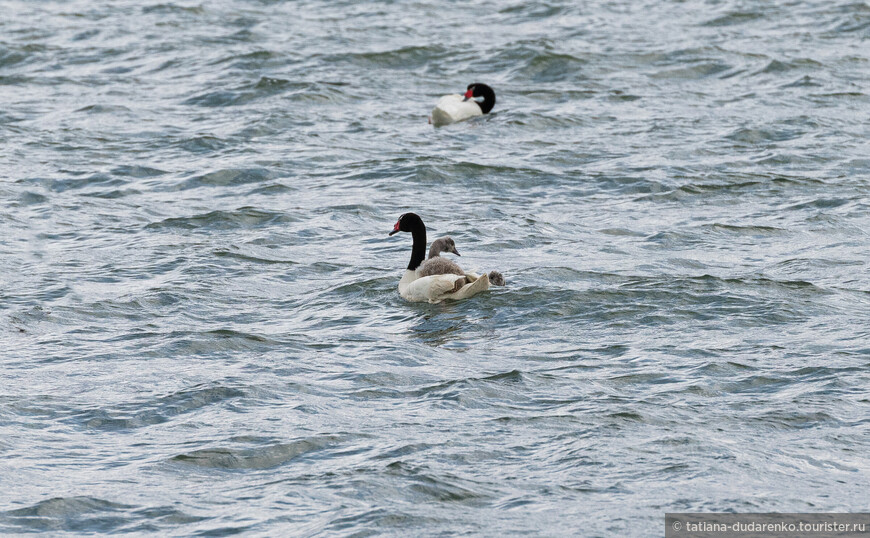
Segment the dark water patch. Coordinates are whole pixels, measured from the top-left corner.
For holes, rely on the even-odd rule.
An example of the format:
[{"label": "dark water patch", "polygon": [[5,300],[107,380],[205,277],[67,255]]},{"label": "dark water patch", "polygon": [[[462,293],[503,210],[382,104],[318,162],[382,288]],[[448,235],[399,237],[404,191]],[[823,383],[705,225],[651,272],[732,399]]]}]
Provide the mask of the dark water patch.
[{"label": "dark water patch", "polygon": [[351,515],[340,515],[329,522],[326,528],[330,532],[343,534],[352,529],[357,529],[354,533],[363,536],[375,536],[383,534],[386,529],[411,532],[424,526],[430,526],[436,527],[446,522],[436,517],[407,513],[393,507],[389,509],[383,508],[353,510]]},{"label": "dark water patch", "polygon": [[776,129],[760,127],[761,128],[741,128],[734,131],[724,138],[735,142],[752,145],[763,143],[768,143],[781,142],[795,139],[804,135],[806,131],[797,129]]},{"label": "dark water patch", "polygon": [[402,479],[409,494],[421,501],[425,500],[437,502],[453,502],[465,504],[477,504],[491,497],[490,493],[471,481],[450,474],[442,473],[434,474],[424,466],[411,465],[401,461],[397,461],[387,465],[384,471],[388,474]]},{"label": "dark water patch", "polygon": [[[520,385],[524,384],[524,373],[517,371],[512,371],[483,377],[449,380],[430,385],[407,389],[401,389],[384,385],[381,381],[376,381],[377,388],[369,388],[354,392],[352,397],[367,400],[375,398],[413,398],[430,399],[471,403],[471,400],[480,397],[484,397],[495,392],[501,392],[499,388],[505,388],[515,384]],[[369,376],[364,377],[368,379],[373,379]]]},{"label": "dark water patch", "polygon": [[162,170],[145,166],[135,165],[121,165],[111,170],[112,174],[123,177],[142,178],[147,178],[158,177],[167,173]]},{"label": "dark water patch", "polygon": [[792,387],[792,381],[786,376],[777,375],[773,373],[750,374],[723,384],[723,391],[736,394],[756,394],[760,395],[769,394],[775,394]]},{"label": "dark water patch", "polygon": [[231,90],[210,91],[187,99],[182,104],[209,107],[222,107],[244,105],[259,99],[281,94],[294,89],[299,90],[309,90],[312,85],[305,83],[295,83],[285,79],[263,76],[256,82]]},{"label": "dark water patch", "polygon": [[482,491],[480,486],[464,479],[446,473],[433,474],[424,466],[410,465],[400,460],[387,465],[384,471],[388,474],[402,479],[409,494],[423,502],[453,502],[465,504],[477,504],[491,496],[488,491]]},{"label": "dark water patch", "polygon": [[20,204],[24,206],[44,204],[50,199],[46,196],[32,191],[25,191],[20,195],[18,199]]},{"label": "dark water patch", "polygon": [[430,63],[446,56],[451,51],[440,45],[432,46],[408,46],[395,49],[376,52],[358,52],[341,54],[325,55],[322,59],[329,64],[350,63],[354,65],[368,69],[384,69],[415,70],[426,66]]},{"label": "dark water patch", "polygon": [[772,60],[758,73],[770,74],[773,73],[783,73],[799,69],[817,70],[823,67],[822,64],[814,60],[807,58],[802,59],[796,59],[788,61]]},{"label": "dark water patch", "polygon": [[818,428],[824,426],[841,427],[841,422],[834,417],[823,412],[795,413],[791,411],[786,412],[780,411],[771,411],[753,419],[753,422],[760,423],[760,427],[767,429],[788,430],[798,430]]},{"label": "dark water patch", "polygon": [[719,27],[739,25],[745,24],[765,17],[765,13],[760,10],[756,11],[735,11],[717,17],[703,23],[702,26],[713,27]]},{"label": "dark water patch", "polygon": [[72,190],[79,190],[94,187],[104,188],[109,187],[117,187],[126,185],[126,181],[106,174],[99,173],[80,178],[51,178],[37,177],[18,180],[21,183],[38,186],[55,193],[61,193]]},{"label": "dark water patch", "polygon": [[221,138],[209,135],[202,135],[176,142],[177,146],[189,152],[198,154],[219,151],[229,146],[229,143]]},{"label": "dark water patch", "polygon": [[704,230],[717,235],[723,235],[746,236],[756,238],[760,238],[776,236],[786,236],[791,235],[789,231],[784,229],[771,226],[767,226],[757,225],[753,226],[739,225],[733,225],[717,223],[713,223],[700,227]]},{"label": "dark water patch", "polygon": [[200,531],[194,534],[194,536],[213,537],[219,537],[232,536],[252,531],[252,526],[221,526],[216,528],[207,530]]},{"label": "dark water patch", "polygon": [[[6,125],[13,124],[19,122],[23,120],[21,117],[15,116],[3,111],[0,111],[0,125]],[[0,75],[0,84],[8,83],[14,84],[17,82],[12,82],[10,81],[4,82],[4,78]]]},{"label": "dark water patch", "polygon": [[250,195],[278,195],[296,192],[297,189],[289,185],[282,183],[274,183],[262,186],[253,189],[246,194]]},{"label": "dark water patch", "polygon": [[169,218],[146,225],[145,229],[154,229],[173,228],[189,230],[213,230],[248,229],[291,221],[291,219],[283,214],[250,207],[245,207],[232,211],[215,211],[189,217],[179,217]]},{"label": "dark water patch", "polygon": [[51,311],[39,305],[37,305],[9,314],[9,321],[14,328],[20,332],[33,332],[39,325],[55,323],[58,320],[53,316]]},{"label": "dark water patch", "polygon": [[[608,381],[616,385],[641,385],[672,384],[677,382],[677,379],[666,373],[644,373],[640,374],[629,374],[612,377]],[[628,418],[634,420],[642,420],[642,417],[634,413],[623,412],[609,416],[620,418]]]},{"label": "dark water patch", "polygon": [[811,177],[790,176],[779,173],[765,173],[755,174],[731,174],[721,177],[718,173],[702,180],[692,173],[687,176],[692,182],[680,186],[673,193],[667,193],[663,198],[679,200],[689,196],[697,197],[701,199],[710,200],[712,195],[728,199],[736,197],[767,195],[779,197],[791,190],[798,189],[802,190],[817,188],[825,184],[822,180]]},{"label": "dark water patch", "polygon": [[283,265],[295,265],[300,263],[292,260],[286,260],[266,258],[244,253],[238,251],[240,247],[230,247],[230,248],[214,250],[213,254],[218,257],[227,258],[258,264],[263,264],[270,265],[274,264]]},{"label": "dark water patch", "polygon": [[562,176],[531,167],[515,167],[471,162],[463,160],[438,163],[423,163],[408,165],[394,165],[381,171],[366,171],[355,176],[359,179],[368,179],[376,177],[380,179],[392,178],[400,181],[390,181],[389,188],[402,189],[404,184],[437,185],[449,185],[469,190],[482,191],[489,191],[500,188],[527,189],[539,188],[543,185],[561,184],[563,180]]},{"label": "dark water patch", "polygon": [[233,168],[228,169],[222,169],[189,178],[178,184],[174,188],[178,190],[183,190],[204,187],[221,187],[245,185],[252,183],[261,183],[275,178],[275,173],[270,170],[261,168],[245,168],[241,169]]},{"label": "dark water patch", "polygon": [[865,265],[865,261],[853,260],[841,260],[822,258],[792,258],[775,263],[773,268],[802,273],[809,273],[824,272],[836,267],[861,267]]},{"label": "dark water patch", "polygon": [[112,67],[101,70],[101,73],[108,74],[123,74],[130,73],[138,69],[135,67],[127,67],[120,66],[116,67]]},{"label": "dark water patch", "polygon": [[94,532],[103,533],[115,531],[127,523],[129,518],[124,513],[135,507],[86,496],[60,497],[45,500],[29,507],[10,510],[3,512],[0,521],[4,521],[17,530],[24,532]]},{"label": "dark water patch", "polygon": [[738,374],[757,370],[757,368],[749,365],[731,361],[721,362],[716,361],[703,364],[694,369],[693,374],[706,377],[729,377]]},{"label": "dark water patch", "polygon": [[488,72],[502,72],[509,73],[510,80],[526,84],[530,81],[539,84],[550,84],[566,82],[579,82],[587,78],[583,70],[588,62],[573,55],[556,51],[549,42],[521,42],[501,51],[480,57],[471,64],[478,70]]},{"label": "dark water patch", "polygon": [[636,101],[642,99],[642,96],[624,93],[622,90],[611,90],[608,94],[608,99],[621,102],[629,102]]},{"label": "dark water patch", "polygon": [[791,82],[783,85],[782,88],[795,88],[816,87],[820,87],[823,85],[815,79],[808,75],[805,75]]},{"label": "dark water patch", "polygon": [[[517,111],[505,119],[505,124],[537,129],[543,129],[547,128],[556,129],[572,129],[589,124],[589,119],[582,116],[564,115],[554,115],[546,113],[536,113],[533,111]],[[591,155],[589,162],[596,160],[601,160],[609,156],[598,153]],[[572,154],[576,164],[578,155]]]},{"label": "dark water patch", "polygon": [[647,422],[644,416],[638,413],[627,411],[622,412],[618,412],[607,415],[608,419],[617,424],[628,423],[640,423]]},{"label": "dark water patch", "polygon": [[104,408],[73,411],[64,422],[88,429],[108,431],[118,431],[131,430],[164,423],[177,416],[196,411],[206,407],[246,396],[242,390],[230,387],[216,386],[202,386],[187,389],[155,399],[142,400]]},{"label": "dark water patch", "polygon": [[693,278],[628,278],[620,285],[577,290],[562,289],[557,293],[523,288],[511,290],[512,296],[525,301],[545,302],[548,306],[537,314],[533,324],[546,324],[555,319],[564,318],[615,327],[626,326],[666,326],[689,321],[729,318],[734,325],[755,324],[760,326],[779,325],[804,320],[811,314],[806,303],[828,293],[808,283],[759,279],[722,279],[707,275]]},{"label": "dark water patch", "polygon": [[[528,88],[523,87],[515,89],[511,94],[518,97],[521,96],[533,100],[536,104],[549,103],[557,104],[568,103],[574,103],[581,101],[598,97],[603,93],[616,95],[621,93],[623,90],[611,90],[606,87],[602,87],[594,81],[589,80],[585,88],[560,88],[556,89],[545,86],[536,86]],[[512,113],[517,111],[511,110]]]},{"label": "dark water patch", "polygon": [[145,14],[172,15],[202,15],[206,13],[204,6],[183,6],[172,3],[160,3],[142,7],[142,13]]},{"label": "dark water patch", "polygon": [[867,30],[870,29],[870,7],[865,3],[858,2],[854,3],[849,3],[833,8],[841,14],[837,19],[837,24],[831,33],[839,34],[860,33],[868,34]]},{"label": "dark water patch", "polygon": [[822,106],[834,106],[833,103],[841,101],[864,103],[870,102],[870,94],[865,93],[858,91],[851,91],[847,92],[835,92],[819,94],[811,94],[805,98]]},{"label": "dark water patch", "polygon": [[254,86],[258,96],[271,95],[275,95],[287,90],[297,85],[285,79],[268,77],[265,76],[260,78]]},{"label": "dark water patch", "polygon": [[183,104],[207,107],[221,107],[237,105],[246,101],[246,95],[232,91],[212,91],[189,98],[183,102]]},{"label": "dark water patch", "polygon": [[722,74],[726,74],[733,69],[733,66],[725,62],[717,60],[696,60],[689,62],[692,65],[685,65],[680,67],[661,70],[649,76],[654,79],[689,80],[698,80]]},{"label": "dark water patch", "polygon": [[[173,331],[163,337],[155,352],[177,356],[214,358],[221,357],[231,357],[238,354],[257,353],[266,353],[277,350],[290,351],[299,351],[298,346],[290,340],[286,340],[226,329],[205,331]],[[188,316],[201,319],[207,317],[193,314],[188,312]],[[218,272],[213,269],[209,269],[208,274]]]},{"label": "dark water patch", "polygon": [[[232,342],[232,349],[239,350],[262,349],[266,345],[278,345],[280,341],[257,334],[247,333],[229,329],[218,329],[214,330],[203,332],[203,336],[214,338],[226,342]],[[227,348],[226,343],[220,347]]]},{"label": "dark water patch", "polygon": [[235,133],[232,138],[236,140],[242,140],[248,142],[258,139],[277,137],[282,133],[282,129],[265,124],[259,124],[247,127]]},{"label": "dark water patch", "polygon": [[410,444],[388,449],[373,457],[372,460],[389,460],[394,461],[403,457],[426,452],[437,445],[428,443],[417,443],[415,444]]},{"label": "dark water patch", "polygon": [[366,298],[373,299],[382,297],[384,289],[395,285],[397,280],[393,277],[380,277],[376,278],[362,280],[342,284],[329,291],[329,293],[345,297],[347,299],[355,298],[360,299]]},{"label": "dark water patch", "polygon": [[528,19],[537,21],[566,14],[569,8],[565,6],[555,5],[543,2],[532,4],[517,4],[500,9],[498,13],[503,14],[514,15],[519,20],[524,20]]},{"label": "dark water patch", "polygon": [[849,199],[835,198],[819,198],[787,206],[783,209],[790,210],[819,209],[834,209],[848,204],[853,201]]},{"label": "dark water patch", "polygon": [[100,29],[92,29],[77,33],[72,37],[72,41],[85,41],[90,39],[99,35],[101,31]]},{"label": "dark water patch", "polygon": [[0,68],[17,67],[23,67],[19,64],[27,64],[38,60],[42,54],[51,50],[49,46],[38,43],[32,43],[20,45],[12,45],[4,43],[0,43]]},{"label": "dark water patch", "polygon": [[170,461],[181,464],[224,470],[269,469],[281,466],[300,458],[306,458],[315,454],[336,446],[342,442],[343,437],[335,435],[326,435],[307,438],[291,442],[247,448],[224,448],[204,449],[172,457]]},{"label": "dark water patch", "polygon": [[550,83],[577,80],[583,78],[581,71],[586,62],[569,54],[547,53],[536,55],[528,61],[524,67],[514,73],[514,77],[524,77],[538,83]]},{"label": "dark water patch", "polygon": [[82,196],[97,198],[108,199],[118,199],[130,196],[140,195],[142,191],[134,189],[114,189],[112,190],[86,193]]},{"label": "dark water patch", "polygon": [[[131,321],[137,321],[144,322],[159,314],[164,315],[170,312],[174,313],[186,303],[186,297],[182,289],[153,289],[133,295],[125,295],[117,299],[110,299],[84,303],[78,302],[71,307],[62,309],[64,313],[78,320],[89,320],[97,322],[118,317]],[[59,290],[53,290],[54,293],[61,293],[65,295],[72,292],[72,288],[64,287]],[[103,283],[117,282],[112,278],[103,278],[93,280]],[[98,326],[90,326],[85,331],[86,333],[99,332]],[[79,358],[62,355],[62,360],[75,360]]]},{"label": "dark water patch", "polygon": [[90,114],[126,114],[131,112],[131,109],[122,105],[108,105],[94,104],[76,110],[75,112],[84,112]]},{"label": "dark water patch", "polygon": [[286,62],[286,58],[282,55],[272,51],[264,50],[259,50],[242,54],[233,54],[219,59],[213,62],[216,65],[224,63],[230,63],[232,68],[255,71],[271,67],[275,67],[282,65]]},{"label": "dark water patch", "polygon": [[134,526],[130,528],[130,532],[155,532],[159,530],[157,523],[163,526],[172,527],[197,523],[211,519],[210,517],[190,515],[176,508],[169,506],[158,506],[131,511],[131,519],[138,520],[144,520],[138,527]]},{"label": "dark water patch", "polygon": [[2,47],[0,50],[0,67],[8,67],[23,61],[27,58],[27,55],[19,51],[12,50],[6,47]]}]

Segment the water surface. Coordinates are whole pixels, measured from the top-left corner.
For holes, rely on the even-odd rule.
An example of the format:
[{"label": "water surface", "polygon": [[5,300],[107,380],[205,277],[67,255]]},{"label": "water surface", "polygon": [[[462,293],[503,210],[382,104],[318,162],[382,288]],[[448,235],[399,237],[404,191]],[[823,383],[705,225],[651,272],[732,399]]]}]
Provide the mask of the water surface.
[{"label": "water surface", "polygon": [[[870,416],[870,217],[870,93],[870,7],[864,2],[608,1],[574,2],[351,2],[236,0],[159,2],[5,1],[0,28],[0,359],[0,531],[7,533],[217,535],[650,535],[660,533],[665,511],[817,512],[866,510]],[[406,304],[395,291],[412,246],[408,234],[386,237],[400,213],[422,214],[432,236],[452,235],[468,270],[502,270],[509,284],[463,303]],[[494,86],[499,102],[489,116],[438,130],[425,117],[438,97],[478,81]]]}]

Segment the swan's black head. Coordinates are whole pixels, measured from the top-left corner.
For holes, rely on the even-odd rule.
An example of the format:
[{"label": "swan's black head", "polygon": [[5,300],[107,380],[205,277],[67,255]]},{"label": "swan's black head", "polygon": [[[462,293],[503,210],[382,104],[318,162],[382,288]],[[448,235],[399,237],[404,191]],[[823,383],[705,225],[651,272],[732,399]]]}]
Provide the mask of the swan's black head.
[{"label": "swan's black head", "polygon": [[388,234],[391,236],[398,232],[412,232],[421,229],[425,231],[425,227],[421,218],[416,213],[406,213],[401,215],[395,224],[393,231]]},{"label": "swan's black head", "polygon": [[464,96],[466,100],[473,99],[480,107],[483,113],[486,114],[490,112],[496,103],[496,98],[494,90],[486,84],[480,83],[472,83],[467,87],[467,91]]}]

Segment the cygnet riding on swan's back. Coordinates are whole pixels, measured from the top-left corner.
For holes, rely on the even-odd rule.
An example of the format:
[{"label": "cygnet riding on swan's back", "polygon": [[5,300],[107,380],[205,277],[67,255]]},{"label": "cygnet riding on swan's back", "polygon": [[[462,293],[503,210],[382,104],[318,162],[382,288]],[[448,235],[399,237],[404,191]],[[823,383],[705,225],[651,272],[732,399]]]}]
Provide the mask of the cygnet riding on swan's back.
[{"label": "cygnet riding on swan's back", "polygon": [[440,252],[448,252],[461,256],[456,249],[453,239],[449,237],[444,237],[434,240],[430,248],[428,259],[422,263],[418,270],[419,276],[426,276],[438,274],[452,274],[465,275],[464,271],[454,262],[440,256]]},{"label": "cygnet riding on swan's back", "polygon": [[[440,256],[440,252],[451,252],[459,256],[461,256],[456,249],[453,239],[449,237],[445,237],[434,240],[429,251],[429,258],[416,270],[419,276],[426,276],[444,274],[450,274],[465,275],[465,272],[454,262]],[[458,291],[467,283],[467,279],[459,279],[454,282],[454,291]]]},{"label": "cygnet riding on swan's back", "polygon": [[[438,303],[445,299],[465,299],[490,288],[489,274],[481,276],[460,270],[458,272],[421,274],[426,245],[426,229],[421,218],[413,213],[405,213],[399,217],[390,236],[400,231],[412,233],[413,241],[411,258],[406,271],[399,283],[398,288],[400,295],[408,301]],[[437,253],[449,250],[450,243],[443,241],[436,250],[433,242],[433,254],[427,265],[440,257]],[[431,269],[434,270],[440,262],[435,262]],[[456,252],[454,244],[451,251]],[[442,245],[449,247],[441,250]]]},{"label": "cygnet riding on swan's back", "polygon": [[[425,276],[439,274],[455,274],[464,275],[465,273],[456,263],[450,260],[440,257],[440,252],[450,252],[460,257],[459,253],[456,249],[454,240],[448,236],[434,240],[430,248],[428,259],[422,264],[418,270],[419,276]],[[500,272],[493,270],[488,275],[491,285],[502,286],[506,284],[503,276]],[[467,281],[456,280],[454,291],[458,291]]]},{"label": "cygnet riding on swan's back", "polygon": [[496,102],[495,92],[488,85],[481,83],[473,83],[468,86],[464,95],[454,94],[444,96],[439,99],[429,118],[429,123],[437,127],[447,125],[485,114],[491,111]]}]

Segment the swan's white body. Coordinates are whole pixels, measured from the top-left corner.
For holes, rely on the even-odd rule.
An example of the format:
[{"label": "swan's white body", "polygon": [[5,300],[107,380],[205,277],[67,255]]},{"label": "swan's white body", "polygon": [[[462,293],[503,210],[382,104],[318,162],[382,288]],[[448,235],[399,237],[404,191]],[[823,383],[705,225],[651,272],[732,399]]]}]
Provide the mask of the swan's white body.
[{"label": "swan's white body", "polygon": [[481,108],[473,99],[464,100],[463,96],[456,94],[442,96],[437,103],[430,116],[430,123],[437,127],[447,125],[469,119],[470,118],[483,115]]},{"label": "swan's white body", "polygon": [[[438,303],[446,299],[458,300],[468,298],[490,288],[489,276],[485,274],[481,276],[466,271],[465,275],[445,274],[420,277],[417,270],[406,270],[398,286],[399,293],[405,300],[413,302],[421,302]],[[469,283],[454,292],[455,281],[459,279],[468,279]]]}]

